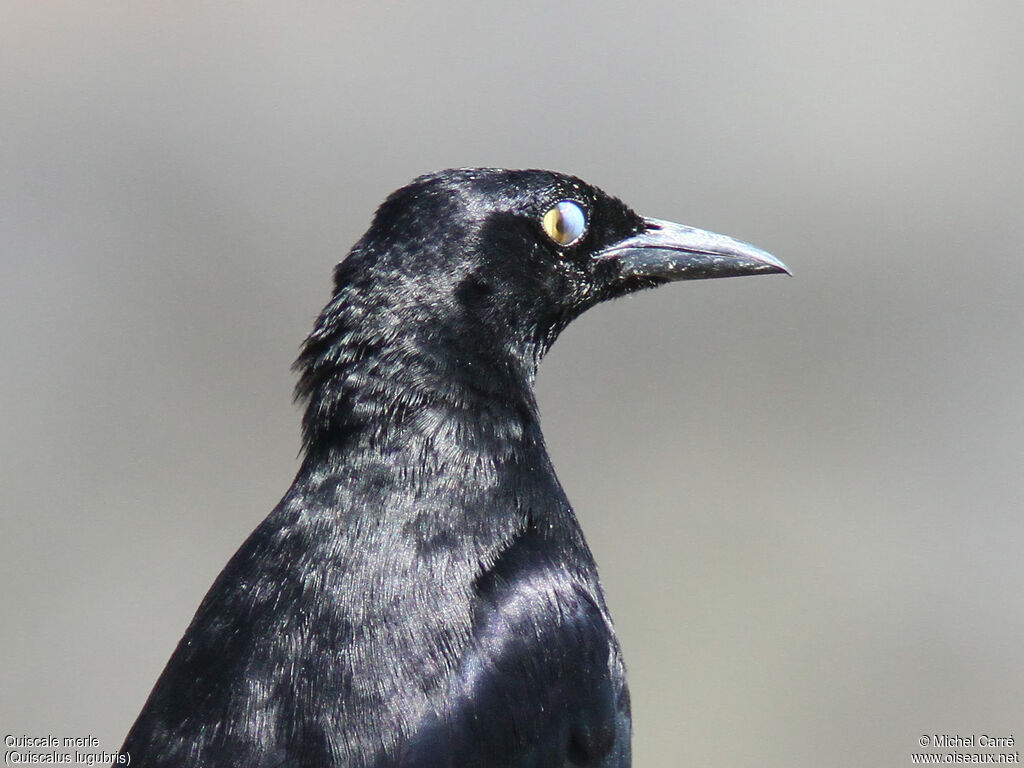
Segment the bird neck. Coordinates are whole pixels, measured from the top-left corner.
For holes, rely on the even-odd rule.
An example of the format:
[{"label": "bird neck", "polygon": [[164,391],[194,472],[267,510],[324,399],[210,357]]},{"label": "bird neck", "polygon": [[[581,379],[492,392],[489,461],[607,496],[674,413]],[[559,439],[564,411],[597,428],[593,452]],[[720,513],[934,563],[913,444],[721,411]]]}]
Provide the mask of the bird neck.
[{"label": "bird neck", "polygon": [[[553,470],[541,434],[531,381],[507,368],[494,368],[486,359],[403,353],[393,348],[379,348],[373,356],[361,352],[359,346],[343,351],[333,347],[330,355],[316,361],[307,360],[299,392],[310,391],[304,425],[306,453],[297,485],[306,498],[334,499],[323,510],[343,510],[352,530],[372,530],[388,519],[417,540],[447,542],[455,531],[468,531],[477,548],[491,557],[519,533],[537,524],[550,531],[575,531],[574,518]],[[463,546],[449,545],[460,552]]]},{"label": "bird neck", "polygon": [[494,557],[519,533],[532,529],[585,553],[581,532],[552,467],[543,441],[532,384],[540,353],[525,345],[496,345],[491,337],[405,315],[400,317],[351,295],[336,294],[307,340],[296,364],[301,373],[295,394],[308,403],[303,422],[305,457],[294,487],[296,509],[329,528],[344,524],[346,533],[334,538],[373,547],[391,539],[377,535],[383,525],[391,532],[459,557],[472,555],[473,564]]},{"label": "bird neck", "polygon": [[401,336],[362,333],[360,327],[334,319],[327,333],[320,327],[310,336],[296,365],[302,371],[295,395],[308,402],[302,428],[307,456],[348,461],[351,452],[378,451],[390,456],[423,449],[425,454],[470,457],[475,451],[486,450],[491,456],[544,452],[533,388],[537,357],[475,343],[472,334],[461,333],[448,336],[440,328],[417,325],[406,328]]}]

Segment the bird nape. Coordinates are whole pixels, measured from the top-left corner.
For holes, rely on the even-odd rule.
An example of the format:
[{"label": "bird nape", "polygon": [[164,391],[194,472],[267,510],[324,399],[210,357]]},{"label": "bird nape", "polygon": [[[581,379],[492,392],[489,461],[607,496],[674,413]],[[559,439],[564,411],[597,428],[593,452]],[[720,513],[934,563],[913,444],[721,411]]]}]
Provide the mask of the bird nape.
[{"label": "bird nape", "polygon": [[242,545],[210,588],[121,748],[133,766],[267,767],[274,766],[629,766],[630,710],[624,667],[591,553],[547,455],[532,387],[538,362],[568,322],[598,302],[671,281],[788,272],[772,255],[730,238],[638,215],[620,201],[574,177],[547,171],[462,169],[421,176],[382,203],[369,230],[334,271],[334,292],[298,358],[297,397],[304,401],[302,468],[279,504]]}]

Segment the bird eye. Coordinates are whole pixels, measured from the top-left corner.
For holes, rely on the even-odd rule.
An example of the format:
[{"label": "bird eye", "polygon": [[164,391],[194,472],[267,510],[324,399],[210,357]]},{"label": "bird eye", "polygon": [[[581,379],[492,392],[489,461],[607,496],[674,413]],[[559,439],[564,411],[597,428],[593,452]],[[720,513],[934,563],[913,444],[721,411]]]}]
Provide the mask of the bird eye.
[{"label": "bird eye", "polygon": [[571,245],[581,238],[586,229],[586,215],[582,208],[574,201],[564,200],[551,207],[544,215],[542,221],[542,226],[546,234],[556,243],[563,246]]}]

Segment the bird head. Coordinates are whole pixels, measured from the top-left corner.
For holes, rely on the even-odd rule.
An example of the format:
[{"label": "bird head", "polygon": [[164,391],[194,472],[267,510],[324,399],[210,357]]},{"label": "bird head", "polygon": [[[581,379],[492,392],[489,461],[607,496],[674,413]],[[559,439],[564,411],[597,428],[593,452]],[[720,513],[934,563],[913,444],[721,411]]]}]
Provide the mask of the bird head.
[{"label": "bird head", "polygon": [[453,324],[464,338],[474,329],[486,335],[489,344],[534,344],[543,353],[567,322],[600,301],[672,281],[784,272],[789,270],[770,254],[732,238],[669,222],[639,216],[619,200],[573,176],[538,170],[458,169],[423,176],[391,195],[379,209],[370,230],[336,272],[336,296],[372,275],[377,292],[384,291],[392,308],[432,324],[436,333]]}]

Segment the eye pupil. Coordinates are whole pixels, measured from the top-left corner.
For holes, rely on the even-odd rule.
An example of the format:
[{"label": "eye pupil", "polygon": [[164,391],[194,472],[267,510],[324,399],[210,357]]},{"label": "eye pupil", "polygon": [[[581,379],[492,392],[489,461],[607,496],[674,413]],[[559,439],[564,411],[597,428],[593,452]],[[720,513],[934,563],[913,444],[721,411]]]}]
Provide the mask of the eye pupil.
[{"label": "eye pupil", "polygon": [[570,200],[564,200],[557,203],[546,212],[541,223],[546,234],[555,242],[560,245],[567,246],[579,240],[586,230],[586,215],[580,205]]}]

